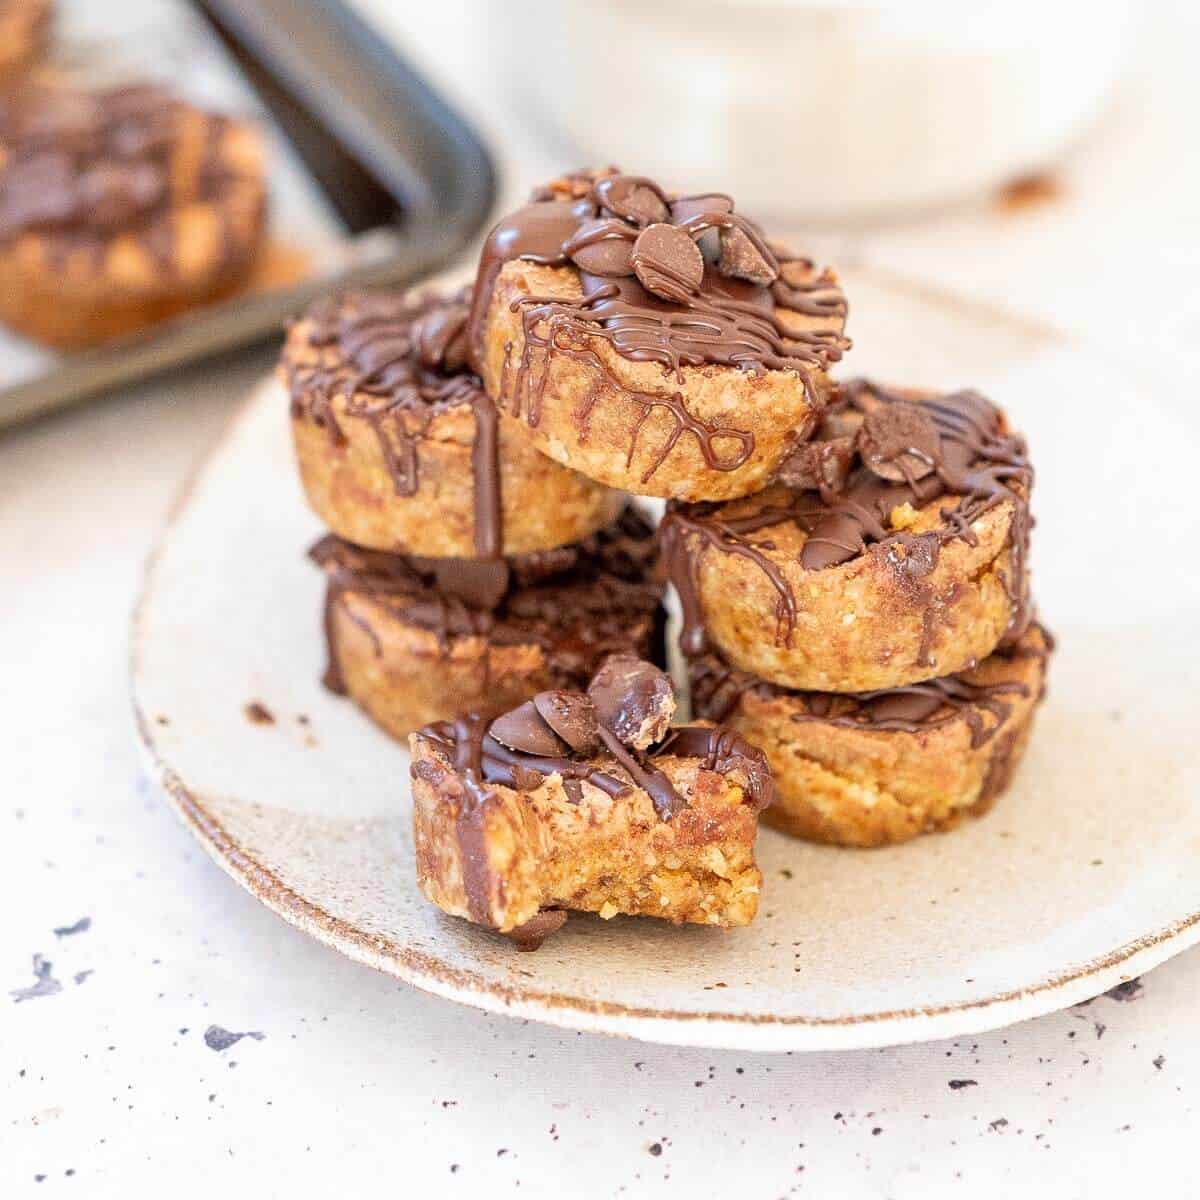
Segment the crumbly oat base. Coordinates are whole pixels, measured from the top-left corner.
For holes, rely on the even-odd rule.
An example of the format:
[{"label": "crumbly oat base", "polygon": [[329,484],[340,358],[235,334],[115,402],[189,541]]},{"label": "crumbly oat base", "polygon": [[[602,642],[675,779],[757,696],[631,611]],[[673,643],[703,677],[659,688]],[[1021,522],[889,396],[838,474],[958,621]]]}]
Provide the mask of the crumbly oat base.
[{"label": "crumbly oat base", "polygon": [[764,822],[800,838],[846,846],[870,847],[904,842],[927,832],[952,829],[964,816],[984,813],[1007,788],[1026,748],[1045,683],[1047,642],[1036,627],[1022,639],[1017,657],[993,656],[963,677],[974,685],[1021,684],[1025,692],[1000,696],[1009,710],[1004,721],[977,705],[975,711],[990,737],[973,746],[971,726],[963,715],[915,732],[850,727],[817,719],[795,720],[806,709],[787,693],[765,696],[747,690],[724,723],[765,752],[775,778],[776,802],[762,814]]},{"label": "crumbly oat base", "polygon": [[[761,878],[753,853],[758,817],[736,776],[705,770],[697,760],[665,757],[654,760],[688,804],[668,822],[659,818],[648,794],[637,787],[616,798],[585,781],[578,804],[569,800],[560,775],[549,776],[534,790],[524,792],[493,784],[482,804],[471,800],[447,756],[419,732],[412,737],[413,816],[418,882],[426,897],[445,912],[505,933],[519,929],[547,907],[595,912],[605,919],[620,914],[656,916],[673,922],[731,927],[749,924],[757,910]],[[619,773],[609,762],[603,770]]]},{"label": "crumbly oat base", "polygon": [[[70,351],[103,345],[163,323],[187,311],[239,294],[249,284],[254,263],[250,259],[209,279],[176,289],[166,284],[160,295],[121,295],[105,286],[83,263],[61,280],[54,280],[41,243],[27,243],[23,252],[11,255],[0,250],[0,322],[22,335],[51,348]],[[180,228],[189,226],[189,218],[180,213]]]},{"label": "crumbly oat base", "polygon": [[[337,394],[330,407],[343,437],[337,440],[302,411],[292,415],[292,430],[301,477],[310,505],[328,528],[347,540],[368,548],[435,557],[474,557],[475,485],[472,462],[476,418],[468,403],[440,410],[425,425],[421,414],[401,410],[389,419],[407,423],[414,434],[421,421],[421,436],[416,442],[418,487],[411,496],[398,495],[379,438],[369,419],[361,415],[361,396]],[[504,555],[523,554],[578,542],[612,521],[626,504],[626,496],[562,467],[538,451],[514,421],[502,421],[499,431],[499,472]],[[285,379],[298,366],[326,364],[338,349],[311,345],[311,321],[297,322],[288,336],[279,373]]]},{"label": "crumbly oat base", "polygon": [[[0,321],[33,340],[59,349],[80,349],[128,336],[194,308],[234,294],[248,284],[266,235],[266,196],[264,150],[259,131],[247,121],[229,120],[213,150],[229,177],[218,196],[200,196],[199,177],[211,135],[208,115],[187,104],[179,105],[170,170],[171,206],[164,219],[172,257],[163,264],[148,247],[140,229],[118,230],[87,244],[76,244],[53,230],[27,231],[0,248]],[[7,159],[0,145],[0,170]]]},{"label": "crumbly oat base", "polygon": [[[824,372],[813,371],[816,408],[806,394],[803,382],[796,372],[768,370],[760,374],[718,365],[681,368],[680,379],[657,364],[623,358],[604,338],[589,338],[588,347],[603,365],[603,369],[560,353],[532,355],[536,380],[546,374],[536,421],[520,416],[537,448],[555,460],[605,484],[643,495],[689,500],[719,500],[748,495],[765,485],[780,462],[813,431],[817,410],[833,388]],[[583,293],[575,267],[547,267],[519,260],[504,264],[497,279],[484,330],[483,379],[502,412],[512,414],[517,401],[516,378],[525,343],[520,312],[513,312],[512,303],[530,296],[577,301]],[[608,373],[630,390],[658,395],[678,394],[691,417],[714,427],[731,427],[754,435],[754,451],[743,465],[728,471],[708,466],[695,437],[684,431],[660,465],[654,466],[668,440],[678,432],[675,418],[663,407],[646,408],[613,385]],[[797,330],[840,330],[841,322],[834,326],[781,308],[776,313]],[[714,451],[732,457],[739,447],[732,439],[717,439]]]},{"label": "crumbly oat base", "polygon": [[[909,573],[902,545],[878,543],[844,564],[810,572],[798,563],[807,534],[794,522],[781,523],[746,537],[779,570],[793,590],[798,611],[790,639],[777,642],[779,594],[759,564],[711,546],[699,549],[698,590],[707,635],[725,658],[736,667],[786,687],[833,692],[856,692],[893,687],[955,673],[991,655],[1013,618],[1013,603],[1004,580],[1013,576],[1009,540],[1014,505],[1004,501],[971,526],[977,544],[958,538],[941,547],[936,566],[927,574]],[[956,500],[944,495],[919,510],[896,514],[892,524],[917,534],[941,527],[941,511]],[[728,506],[729,515],[740,515],[771,503],[774,489]]]}]

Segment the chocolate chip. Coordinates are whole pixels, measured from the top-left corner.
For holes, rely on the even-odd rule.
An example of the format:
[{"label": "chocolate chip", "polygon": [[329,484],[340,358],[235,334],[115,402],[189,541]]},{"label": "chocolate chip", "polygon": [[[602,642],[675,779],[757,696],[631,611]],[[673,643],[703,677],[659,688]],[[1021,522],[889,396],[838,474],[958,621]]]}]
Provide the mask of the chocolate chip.
[{"label": "chocolate chip", "polygon": [[626,223],[611,218],[589,221],[580,227],[563,249],[580,269],[590,274],[605,277],[620,277],[633,275],[632,254],[635,234]]},{"label": "chocolate chip", "polygon": [[843,438],[856,439],[861,422],[861,414],[848,407],[838,407],[835,398],[831,407],[826,409],[820,416],[814,436],[815,440],[824,442]]},{"label": "chocolate chip", "polygon": [[638,279],[649,292],[669,301],[681,302],[698,291],[704,272],[703,258],[697,245],[687,233],[674,225],[657,223],[644,228],[632,248],[632,267]]},{"label": "chocolate chip", "polygon": [[675,710],[674,691],[669,677],[656,666],[630,655],[614,655],[607,659],[597,672],[588,688],[588,694],[594,704],[598,721],[628,747],[641,750],[662,739],[668,729]]},{"label": "chocolate chip", "polygon": [[874,722],[895,721],[917,724],[932,716],[944,703],[943,697],[933,689],[927,692],[914,689],[887,693],[865,704],[865,708]]},{"label": "chocolate chip", "polygon": [[425,366],[451,372],[461,369],[466,363],[466,331],[467,309],[465,305],[445,305],[436,307],[412,324],[411,334],[420,360]]},{"label": "chocolate chip", "polygon": [[843,511],[833,511],[820,520],[817,528],[804,544],[800,557],[801,566],[806,570],[822,570],[848,561],[864,551],[864,543],[861,523],[853,516]]},{"label": "chocolate chip", "polygon": [[512,750],[540,757],[562,757],[567,748],[541,716],[532,701],[527,701],[511,711],[496,718],[487,731],[495,740]]},{"label": "chocolate chip", "polygon": [[779,482],[800,490],[814,490],[823,488],[835,492],[843,491],[854,457],[855,443],[853,437],[843,437],[830,440],[804,443],[796,447],[781,464],[776,473]]},{"label": "chocolate chip", "polygon": [[593,186],[593,194],[600,205],[616,215],[640,227],[666,221],[669,215],[667,205],[657,186],[646,180],[624,175],[611,175],[597,180]]},{"label": "chocolate chip", "polygon": [[769,249],[740,223],[720,231],[720,250],[717,267],[722,274],[764,286],[772,283],[779,275],[778,265]]},{"label": "chocolate chip", "polygon": [[898,402],[881,406],[867,413],[859,430],[857,440],[858,449],[864,463],[875,475],[892,482],[916,481],[931,473],[941,451],[940,437],[930,415],[918,405],[906,402]]},{"label": "chocolate chip", "polygon": [[670,215],[673,223],[681,225],[693,218],[709,214],[726,216],[733,212],[733,202],[730,196],[718,193],[678,197],[670,204]]},{"label": "chocolate chip", "polygon": [[538,712],[548,725],[576,754],[587,755],[595,753],[599,747],[596,711],[592,701],[582,693],[559,690],[543,691],[534,697],[533,702]]}]

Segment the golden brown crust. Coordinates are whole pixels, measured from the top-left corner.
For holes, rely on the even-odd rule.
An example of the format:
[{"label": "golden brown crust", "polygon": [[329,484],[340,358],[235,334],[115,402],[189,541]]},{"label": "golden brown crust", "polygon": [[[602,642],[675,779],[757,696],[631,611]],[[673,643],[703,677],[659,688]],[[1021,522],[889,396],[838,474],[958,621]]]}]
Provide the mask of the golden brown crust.
[{"label": "golden brown crust", "polygon": [[[699,554],[697,581],[705,628],[709,639],[732,665],[786,687],[837,692],[854,692],[893,687],[955,673],[990,655],[1013,619],[1013,604],[1006,581],[1013,576],[1009,542],[1014,505],[1003,501],[971,526],[975,544],[961,537],[942,546],[932,571],[912,572],[903,543],[881,543],[843,564],[809,571],[798,562],[807,534],[792,520],[744,537],[778,570],[795,597],[796,617],[789,637],[780,638],[779,592],[757,561],[703,543],[696,534],[687,534],[693,555]],[[941,510],[953,504],[954,497],[941,497],[919,510],[896,517],[910,533],[921,533],[941,526]],[[727,507],[729,516],[742,515],[782,497],[787,490],[778,487]]]},{"label": "golden brown crust", "polygon": [[[91,233],[84,239],[52,229],[28,229],[0,246],[0,320],[25,336],[60,349],[82,349],[131,335],[195,307],[232,295],[248,283],[264,240],[266,224],[266,192],[262,142],[256,127],[238,119],[222,119],[218,130],[209,115],[183,102],[177,102],[169,169],[170,204],[157,221],[155,240],[170,247],[166,257],[151,247],[140,225]],[[220,190],[201,189],[202,156],[211,154],[225,176]],[[5,166],[5,150],[0,146],[0,170]]]},{"label": "golden brown crust", "polygon": [[121,295],[96,279],[88,266],[81,264],[78,272],[69,269],[65,277],[55,279],[41,246],[28,242],[22,251],[10,253],[0,249],[0,322],[27,338],[58,350],[79,350],[124,338],[165,322],[185,312],[239,294],[249,282],[254,265],[252,258],[195,286],[164,287],[162,294],[139,296],[132,294]]},{"label": "golden brown crust", "polygon": [[598,643],[576,669],[567,670],[536,640],[500,645],[486,637],[456,637],[443,641],[436,634],[407,621],[382,602],[358,593],[334,593],[330,603],[328,631],[347,694],[386,732],[400,740],[419,727],[477,709],[502,712],[548,688],[579,685],[609,651],[630,645],[645,657],[652,657],[656,621],[652,614],[630,620],[621,642]]},{"label": "golden brown crust", "polygon": [[986,706],[971,706],[986,736],[974,738],[970,719],[962,711],[912,732],[899,729],[855,728],[811,717],[808,707],[794,695],[745,692],[723,722],[763,750],[772,767],[777,793],[775,803],[764,814],[764,821],[797,837],[840,845],[869,847],[902,842],[924,833],[952,828],[965,815],[985,811],[1008,785],[1026,747],[1044,686],[1047,643],[1040,629],[1027,633],[1013,657],[994,655],[962,678],[975,685],[1018,684],[1024,692],[1005,692],[994,697],[1007,712],[1002,721]]},{"label": "golden brown crust", "polygon": [[[347,540],[369,548],[438,557],[475,556],[475,480],[472,457],[476,428],[474,412],[469,402],[444,408],[430,416],[404,408],[386,418],[414,438],[416,490],[410,495],[399,495],[374,423],[363,412],[370,398],[361,393],[337,392],[329,403],[340,437],[315,423],[307,407],[293,405],[292,430],[301,477],[309,502],[326,526]],[[578,542],[612,521],[625,505],[626,496],[560,466],[536,450],[515,422],[502,421],[499,432],[499,461],[503,554],[523,554]],[[285,382],[295,370],[336,361],[337,346],[313,346],[311,320],[303,320],[291,328],[279,370]],[[385,423],[381,436],[391,436]]]},{"label": "golden brown crust", "polygon": [[510,561],[511,579],[494,612],[481,611],[447,595],[428,560],[410,560],[357,549],[330,536],[311,551],[329,579],[325,623],[333,687],[342,689],[385,730],[399,739],[418,727],[473,711],[497,712],[512,708],[544,689],[585,687],[598,665],[612,653],[632,653],[653,661],[663,657],[661,595],[652,529],[637,515],[628,511],[615,524],[578,545]]},{"label": "golden brown crust", "polygon": [[553,684],[552,673],[544,653],[537,645],[493,646],[483,638],[461,638],[442,645],[435,634],[408,623],[379,602],[358,594],[344,593],[331,596],[327,631],[347,695],[378,725],[393,738],[402,739],[425,724],[450,718],[495,699],[498,708],[512,707]]},{"label": "golden brown crust", "polygon": [[[578,272],[573,266],[549,267],[519,260],[506,263],[499,273],[485,321],[482,370],[485,383],[503,413],[519,413],[536,447],[553,459],[603,483],[644,495],[690,500],[741,497],[762,488],[796,444],[811,435],[817,409],[833,387],[825,373],[816,370],[810,379],[817,405],[806,392],[803,379],[794,371],[766,370],[760,373],[719,365],[683,366],[678,377],[655,362],[635,362],[620,355],[604,337],[585,339],[596,363],[559,353],[532,349],[533,389],[539,397],[533,414],[518,391],[518,369],[525,347],[521,314],[511,306],[528,297],[577,300],[583,295]],[[706,462],[698,438],[684,431],[663,459],[658,461],[680,426],[668,408],[642,402],[630,392],[644,396],[679,396],[690,417],[712,428],[732,428],[753,436],[754,449],[742,466],[723,471]],[[779,307],[777,316],[797,330],[838,329],[842,322],[832,326]],[[733,438],[713,439],[713,451],[720,461],[734,461],[742,445]]]},{"label": "golden brown crust", "polygon": [[578,803],[567,797],[561,776],[551,775],[529,792],[492,784],[484,801],[471,800],[444,752],[419,733],[411,738],[414,837],[419,885],[427,898],[445,912],[503,932],[514,931],[548,907],[595,912],[607,919],[620,913],[657,916],[673,922],[734,927],[748,924],[756,914],[761,875],[753,857],[758,815],[735,778],[704,769],[698,760],[661,757],[654,762],[689,804],[669,821],[660,819],[648,794],[635,786],[616,798],[587,782],[581,783]]}]

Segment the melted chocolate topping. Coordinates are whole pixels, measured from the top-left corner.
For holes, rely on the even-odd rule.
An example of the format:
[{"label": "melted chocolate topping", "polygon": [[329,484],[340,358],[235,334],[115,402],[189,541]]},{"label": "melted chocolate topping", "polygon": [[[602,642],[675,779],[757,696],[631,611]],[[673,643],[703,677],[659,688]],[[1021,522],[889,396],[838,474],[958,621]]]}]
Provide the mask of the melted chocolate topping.
[{"label": "melted chocolate topping", "polygon": [[[0,144],[6,156],[0,170],[0,244],[32,231],[52,235],[51,243],[59,260],[80,249],[99,256],[110,239],[120,234],[134,234],[164,271],[175,263],[175,235],[170,213],[174,206],[193,201],[220,201],[234,177],[219,148],[230,121],[223,116],[196,113],[199,159],[182,192],[174,161],[183,148],[183,122],[189,106],[158,85],[134,84],[89,93],[31,83],[0,100]],[[236,244],[227,218],[223,224],[221,261],[228,260]]]},{"label": "melted chocolate topping", "polygon": [[546,654],[553,673],[567,685],[585,682],[602,659],[615,652],[657,653],[662,585],[655,577],[656,549],[652,528],[634,509],[627,509],[616,522],[580,543],[558,549],[504,559],[505,585],[497,594],[478,584],[479,568],[488,564],[464,559],[430,559],[365,550],[329,534],[308,552],[327,575],[326,632],[329,665],[324,679],[327,687],[340,694],[345,692],[330,623],[334,609],[346,593],[363,594],[391,609],[402,620],[433,633],[446,653],[455,638],[483,636],[496,645],[538,644]]},{"label": "melted chocolate topping", "polygon": [[[826,413],[819,441],[798,449],[795,463],[785,463],[781,475],[818,485],[814,488],[770,489],[759,498],[729,503],[672,504],[659,529],[666,570],[679,594],[685,619],[681,645],[687,655],[699,655],[706,647],[698,585],[699,559],[707,547],[748,558],[766,574],[777,595],[777,645],[790,645],[798,613],[797,599],[784,573],[764,551],[773,548],[769,541],[753,541],[751,535],[791,521],[808,534],[798,560],[805,570],[821,570],[850,561],[876,546],[896,546],[906,574],[917,581],[935,568],[942,545],[956,537],[975,545],[974,523],[1006,501],[1014,506],[1009,536],[1013,565],[1012,578],[1004,580],[1013,609],[1003,645],[1019,639],[1031,620],[1027,563],[1031,520],[1028,502],[1034,476],[1023,438],[1008,432],[1001,411],[976,392],[964,391],[937,397],[909,397],[861,380],[841,385],[839,402]],[[916,536],[891,526],[893,511],[920,508],[947,494],[956,500],[941,511],[942,527]]]},{"label": "melted chocolate topping", "polygon": [[[335,400],[344,399],[346,415],[366,420],[376,434],[396,495],[410,498],[419,488],[419,445],[436,415],[461,404],[472,407],[477,428],[471,456],[475,483],[474,541],[477,558],[497,560],[502,550],[497,413],[477,377],[466,367],[465,325],[470,293],[465,289],[452,297],[398,293],[361,293],[321,300],[309,311],[311,345],[322,351],[331,351],[331,361],[319,363],[288,363],[287,376],[294,414],[305,416],[327,430],[336,443],[345,439],[334,412]],[[491,575],[504,574],[499,565],[490,567]]]},{"label": "melted chocolate topping", "polygon": [[703,759],[705,768],[721,774],[740,766],[747,776],[746,799],[759,812],[771,805],[775,798],[774,782],[766,758],[758,748],[750,744],[736,732],[716,724],[679,726],[672,729],[659,747],[658,754]]},{"label": "melted chocolate topping", "polygon": [[597,725],[611,731],[621,744],[636,749],[644,749],[662,740],[670,726],[676,707],[673,684],[666,672],[634,655],[611,655],[599,668],[588,686],[587,693]]},{"label": "melted chocolate topping", "polygon": [[[961,716],[970,728],[972,748],[979,748],[997,735],[1012,711],[1004,696],[1029,696],[1027,685],[1014,681],[987,684],[971,681],[970,671],[903,687],[852,694],[839,694],[788,689],[732,667],[713,652],[691,662],[690,677],[693,706],[698,716],[718,722],[726,721],[737,711],[744,695],[751,694],[766,698],[785,696],[801,709],[791,714],[792,721],[819,721],[852,729],[917,733],[946,724]],[[1047,658],[1055,646],[1049,631],[1035,625],[1016,644],[995,653],[998,658]],[[995,721],[985,722],[983,712],[991,714]]]},{"label": "melted chocolate topping", "polygon": [[[670,413],[675,427],[641,477],[648,482],[684,434],[694,437],[709,468],[728,471],[741,467],[754,452],[752,432],[701,421],[688,412],[680,389],[646,392],[630,389],[614,378],[592,345],[601,338],[626,360],[659,363],[667,376],[683,384],[682,368],[713,364],[761,373],[770,370],[796,372],[814,406],[819,399],[813,378],[839,359],[851,343],[839,333],[791,330],[776,308],[839,322],[846,316],[846,302],[831,272],[817,273],[810,261],[777,255],[751,221],[736,212],[728,195],[671,197],[650,180],[609,171],[598,175],[579,172],[536,192],[530,204],[505,218],[492,230],[482,253],[468,325],[470,354],[477,371],[482,369],[485,321],[502,265],[515,259],[551,266],[573,265],[579,272],[583,295],[578,301],[532,296],[518,300],[524,345],[517,363],[505,359],[502,391],[511,396],[512,414],[538,426],[551,358],[560,354],[592,367],[644,410],[627,453],[632,462],[644,420],[656,409]],[[596,398],[575,414],[585,435]]]},{"label": "melted chocolate topping", "polygon": [[490,722],[475,714],[452,722],[439,722],[422,729],[418,735],[433,743],[451,759],[471,802],[467,809],[479,807],[488,796],[488,785],[498,784],[519,791],[535,790],[547,777],[557,774],[564,780],[564,790],[577,803],[582,797],[579,785],[585,782],[616,798],[631,791],[631,783],[649,794],[659,818],[667,822],[687,807],[688,801],[677,793],[667,776],[653,764],[655,759],[668,757],[701,758],[703,769],[726,773],[740,768],[746,776],[745,801],[760,811],[774,799],[773,783],[763,754],[734,732],[717,726],[685,726],[672,729],[658,745],[643,753],[629,749],[609,729],[599,725],[599,736],[616,770],[606,767],[603,759],[587,759],[571,753],[535,753],[510,749],[491,733],[505,718]]},{"label": "melted chocolate topping", "polygon": [[589,762],[567,757],[541,756],[510,750],[487,732],[489,720],[473,714],[452,722],[439,722],[422,729],[418,734],[449,754],[471,800],[480,805],[489,795],[488,784],[498,784],[517,790],[534,790],[548,775],[559,774],[565,781],[588,782],[614,798],[630,791],[629,783],[599,769]]}]

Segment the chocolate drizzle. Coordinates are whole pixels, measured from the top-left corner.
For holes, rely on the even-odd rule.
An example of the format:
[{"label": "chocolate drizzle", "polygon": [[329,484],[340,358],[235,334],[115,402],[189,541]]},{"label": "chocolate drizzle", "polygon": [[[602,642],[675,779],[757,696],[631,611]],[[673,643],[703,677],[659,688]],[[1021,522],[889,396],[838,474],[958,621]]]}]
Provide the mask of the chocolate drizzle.
[{"label": "chocolate drizzle", "polygon": [[457,840],[461,848],[463,883],[471,919],[488,924],[489,909],[488,900],[489,869],[485,826],[486,813],[482,802],[486,797],[480,741],[487,723],[477,715],[466,715],[449,725],[454,737],[448,748],[452,750],[454,766],[472,803],[460,805],[456,824]]},{"label": "chocolate drizzle", "polygon": [[[701,555],[709,548],[751,559],[768,578],[777,595],[777,645],[790,646],[798,613],[796,594],[782,569],[767,553],[774,544],[751,535],[791,522],[807,534],[798,562],[805,570],[818,571],[848,562],[876,546],[887,547],[906,576],[915,581],[933,572],[943,545],[956,538],[976,545],[975,523],[1003,502],[1013,505],[1009,536],[1013,572],[1002,580],[1013,608],[1004,644],[1018,639],[1031,622],[1027,562],[1031,520],[1028,502],[1034,476],[1023,439],[1007,430],[1001,411],[976,392],[964,391],[942,396],[908,396],[859,380],[841,385],[839,402],[825,414],[819,442],[801,448],[780,473],[816,486],[799,488],[775,487],[745,502],[672,504],[659,529],[666,569],[680,596],[685,622],[680,644],[688,655],[702,654],[706,646],[698,578]],[[897,523],[944,495],[955,499],[941,511],[942,527],[919,535],[908,532]]]},{"label": "chocolate drizzle", "polygon": [[[940,727],[962,717],[970,731],[972,749],[981,748],[1001,730],[1012,711],[1006,696],[1029,697],[1029,687],[1015,680],[980,683],[970,671],[902,687],[851,694],[838,694],[784,688],[732,667],[712,652],[691,662],[690,677],[693,706],[698,716],[722,723],[735,715],[745,694],[764,698],[785,697],[797,707],[790,720],[822,722],[844,728],[876,732],[893,731],[914,734]],[[1044,661],[1055,645],[1048,632],[1034,624],[1019,641],[993,657],[1010,659],[1034,657]],[[985,721],[983,713],[991,714],[992,722]]]},{"label": "chocolate drizzle", "polygon": [[433,744],[449,758],[462,779],[468,800],[458,822],[478,820],[466,814],[484,804],[491,784],[521,791],[534,790],[553,774],[562,778],[568,795],[578,802],[582,795],[577,786],[586,783],[615,798],[627,795],[635,785],[648,793],[660,819],[668,822],[689,806],[687,799],[679,795],[668,777],[652,760],[670,757],[700,759],[702,768],[724,774],[740,769],[744,773],[746,802],[759,811],[771,803],[774,795],[769,769],[761,752],[732,731],[720,727],[696,725],[673,728],[658,746],[643,754],[623,746],[610,730],[600,727],[600,736],[614,767],[606,768],[602,759],[587,759],[572,755],[539,755],[510,750],[487,731],[488,721],[475,715],[452,722],[441,722],[428,726],[417,735]]},{"label": "chocolate drizzle", "polygon": [[0,243],[10,242],[29,232],[46,235],[53,262],[61,264],[73,253],[86,252],[99,262],[109,242],[118,235],[133,234],[162,271],[171,272],[177,263],[173,209],[195,201],[212,203],[221,221],[218,269],[228,265],[237,247],[230,215],[221,202],[238,176],[238,167],[223,156],[220,145],[231,123],[227,117],[199,112],[157,84],[132,84],[88,93],[34,82],[7,94],[0,103],[0,147],[4,152],[0,175]]},{"label": "chocolate drizzle", "polygon": [[775,796],[774,782],[765,755],[735,731],[718,725],[688,725],[673,728],[659,747],[658,754],[702,759],[705,769],[724,774],[740,766],[746,777],[746,799],[758,812],[773,804]]},{"label": "chocolate drizzle", "polygon": [[366,420],[377,438],[396,496],[411,497],[419,490],[419,446],[438,413],[469,404],[476,420],[471,462],[474,476],[474,545],[478,559],[498,560],[502,550],[498,415],[477,377],[466,366],[465,329],[470,293],[466,289],[449,298],[399,293],[359,293],[320,301],[309,311],[309,342],[321,355],[316,363],[284,359],[293,412],[326,429],[336,444],[346,439],[334,410],[340,399],[345,417]]},{"label": "chocolate drizzle", "polygon": [[[638,788],[647,794],[660,822],[672,822],[689,809],[692,800],[678,791],[671,778],[690,780],[689,768],[732,776],[742,790],[741,802],[759,812],[774,800],[774,788],[765,755],[732,730],[698,725],[660,731],[653,746],[641,741],[647,715],[674,712],[674,695],[660,696],[657,683],[666,676],[654,665],[621,656],[612,672],[594,677],[588,691],[546,691],[495,718],[477,713],[427,726],[414,735],[415,758],[411,768],[414,779],[445,787],[448,763],[462,789],[455,797],[455,838],[460,849],[462,882],[468,915],[479,924],[493,925],[493,893],[503,896],[503,872],[490,869],[487,829],[498,786],[520,792],[534,792],[552,777],[559,779],[568,803],[582,804],[589,786],[614,799],[628,797]],[[543,911],[512,934],[535,945],[560,926],[566,915]],[[631,682],[630,711],[622,712],[618,707],[621,679]],[[696,837],[697,824],[694,820],[680,829],[681,844]],[[442,759],[419,753],[422,746],[433,748]]]},{"label": "chocolate drizzle", "polygon": [[669,820],[686,806],[686,800],[679,796],[671,782],[664,774],[649,763],[646,757],[623,745],[608,728],[601,726],[598,734],[605,747],[612,756],[625,770],[639,787],[648,794],[660,819]]},{"label": "chocolate drizzle", "polygon": [[[573,546],[504,559],[506,585],[497,593],[488,591],[489,579],[478,580],[479,568],[489,564],[463,559],[430,559],[366,550],[327,534],[308,553],[328,577],[325,626],[329,663],[324,682],[334,692],[345,693],[332,623],[335,608],[356,620],[353,606],[342,602],[345,595],[360,594],[396,613],[397,618],[434,634],[444,654],[458,637],[485,637],[494,645],[537,645],[545,652],[553,675],[569,686],[586,681],[605,656],[622,651],[655,654],[662,586],[655,577],[656,545],[651,527],[634,509],[627,509],[613,524]],[[359,626],[374,639],[370,625]]]},{"label": "chocolate drizzle", "polygon": [[487,732],[490,719],[475,714],[450,722],[438,722],[424,728],[418,734],[447,753],[462,779],[469,798],[476,804],[481,804],[489,795],[488,784],[497,784],[517,790],[533,790],[549,775],[558,774],[565,780],[586,781],[612,797],[624,796],[630,789],[630,784],[599,769],[590,762],[563,756],[540,756],[512,750],[504,746]]},{"label": "chocolate drizzle", "polygon": [[[469,352],[476,369],[482,373],[487,315],[501,268],[515,258],[548,266],[575,266],[583,290],[579,300],[531,296],[513,302],[521,317],[523,348],[515,364],[506,354],[500,391],[510,397],[512,414],[538,426],[552,359],[560,355],[586,365],[643,409],[626,455],[631,464],[644,423],[656,409],[669,413],[674,427],[641,476],[647,483],[684,435],[694,438],[709,468],[731,472],[746,463],[755,450],[753,433],[693,417],[683,401],[683,368],[713,364],[761,374],[767,370],[796,372],[813,407],[821,403],[815,377],[839,359],[850,343],[838,332],[795,329],[776,309],[840,324],[847,313],[845,300],[832,273],[818,273],[807,260],[776,256],[752,221],[734,212],[731,198],[720,195],[671,198],[651,180],[609,172],[596,175],[580,172],[536,192],[532,203],[502,220],[491,232],[482,254],[468,325]],[[595,348],[597,339],[631,362],[657,362],[680,387],[649,391],[630,388],[615,377]],[[598,390],[575,414],[585,439]],[[681,242],[690,238],[701,254]]]},{"label": "chocolate drizzle", "polygon": [[[698,578],[701,553],[710,546],[722,552],[746,558],[760,568],[776,592],[776,642],[781,645],[790,644],[797,614],[796,598],[790,584],[778,566],[743,535],[786,518],[772,508],[760,514],[765,524],[746,526],[745,519],[727,523],[719,517],[719,505],[702,505],[688,511],[679,506],[670,508],[660,524],[658,533],[664,566],[680,600],[682,619],[680,646],[686,655],[693,656],[704,652],[707,646]],[[700,542],[698,547],[689,546],[689,536]]]}]

